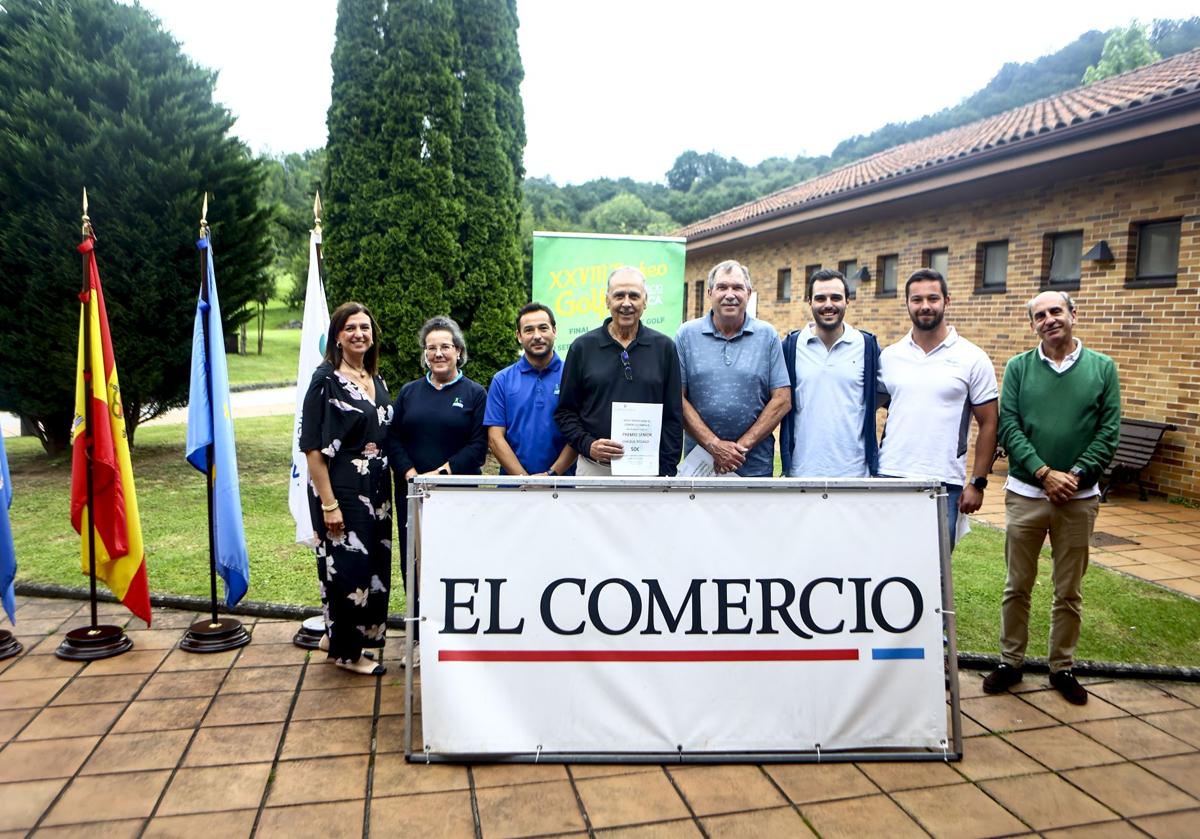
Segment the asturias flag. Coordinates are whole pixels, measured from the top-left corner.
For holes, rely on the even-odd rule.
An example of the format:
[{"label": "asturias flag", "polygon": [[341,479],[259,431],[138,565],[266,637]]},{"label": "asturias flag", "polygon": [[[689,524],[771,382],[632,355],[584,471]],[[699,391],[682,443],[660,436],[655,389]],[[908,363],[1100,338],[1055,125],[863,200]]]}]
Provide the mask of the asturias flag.
[{"label": "asturias flag", "polygon": [[309,504],[309,472],[305,455],[298,447],[304,399],[314,371],[322,363],[330,320],[326,298],[320,275],[318,250],[321,240],[320,228],[310,232],[310,257],[303,317],[297,381],[291,476],[289,491],[289,507],[296,524],[295,542],[312,547],[316,546],[315,529]]},{"label": "asturias flag", "polygon": [[[87,260],[88,288],[80,293],[81,307],[75,414],[72,430],[71,518],[74,529],[81,534],[89,527],[95,544],[96,574],[131,612],[149,624],[151,619],[149,591],[141,528],[116,366],[94,250],[94,239],[90,236],[77,247]],[[93,510],[88,509],[87,467],[89,435],[92,443]],[[88,539],[81,539],[81,563],[84,574],[89,572]],[[85,428],[85,416],[90,402],[90,428]],[[89,325],[86,345],[84,333],[85,322]]]},{"label": "asturias flag", "polygon": [[[205,237],[196,244],[204,254],[206,270],[195,316],[186,444],[187,460],[200,471],[207,473],[209,466],[208,445],[213,445],[213,508],[211,512],[217,571],[224,582],[226,604],[233,607],[247,592],[249,577],[249,564],[244,534],[233,426],[229,405],[229,385],[222,324],[209,238]],[[207,346],[204,338],[206,321],[208,337]]]},{"label": "asturias flag", "polygon": [[2,434],[0,434],[0,603],[10,622],[15,623],[14,583],[16,570],[15,552],[9,517],[9,510],[13,495],[10,480],[10,474]]}]

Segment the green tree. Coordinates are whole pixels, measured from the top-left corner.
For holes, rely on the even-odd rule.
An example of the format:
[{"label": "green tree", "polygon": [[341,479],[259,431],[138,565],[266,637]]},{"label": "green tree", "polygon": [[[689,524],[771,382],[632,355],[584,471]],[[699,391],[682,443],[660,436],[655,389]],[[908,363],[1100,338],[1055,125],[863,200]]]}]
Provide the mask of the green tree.
[{"label": "green tree", "polygon": [[589,211],[584,218],[584,224],[591,230],[602,233],[640,235],[667,235],[679,225],[664,212],[650,209],[635,195],[628,193],[622,193]]},{"label": "green tree", "polygon": [[272,210],[270,230],[272,261],[270,272],[276,286],[288,289],[286,299],[289,307],[294,309],[302,305],[307,283],[309,232],[313,223],[313,200],[318,189],[324,190],[322,181],[327,159],[326,149],[322,148],[278,156],[268,156],[261,158],[267,172],[261,202]]},{"label": "green tree", "polygon": [[1083,84],[1090,84],[1114,76],[1159,60],[1161,56],[1155,51],[1148,38],[1146,28],[1134,20],[1127,28],[1116,28],[1109,33],[1105,41],[1099,62],[1087,68],[1082,77]]},{"label": "green tree", "polygon": [[210,192],[209,209],[226,334],[251,312],[246,307],[270,258],[265,235],[270,212],[257,204],[263,171],[241,143],[228,134],[233,118],[212,100],[215,75],[187,60],[172,37],[144,9],[107,0],[4,0],[0,15],[0,200],[0,406],[19,413],[36,429],[47,451],[68,446],[73,412],[80,284],[79,227],[81,186],[87,186],[98,239],[98,256],[121,382],[124,410],[131,439],[139,422],[186,401],[194,308],[199,279],[195,242],[202,192]]}]

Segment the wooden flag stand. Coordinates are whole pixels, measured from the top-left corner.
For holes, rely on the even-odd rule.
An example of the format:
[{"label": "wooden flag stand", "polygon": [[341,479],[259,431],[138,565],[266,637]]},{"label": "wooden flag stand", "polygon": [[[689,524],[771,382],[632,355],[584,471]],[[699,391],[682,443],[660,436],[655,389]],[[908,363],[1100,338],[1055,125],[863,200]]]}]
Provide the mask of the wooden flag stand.
[{"label": "wooden flag stand", "polygon": [[[88,549],[89,569],[90,624],[69,631],[55,652],[56,656],[64,660],[84,661],[108,658],[125,652],[133,647],[133,643],[120,626],[98,624],[97,601],[94,513],[94,473],[93,469],[94,443],[92,407],[92,381],[94,373],[91,368],[91,318],[89,313],[83,317],[83,374],[86,396],[84,401],[83,432],[87,454],[86,461],[87,512],[86,527],[80,529]],[[90,302],[91,289],[87,255],[83,254],[83,279],[81,301]],[[83,195],[82,233],[85,238],[96,238],[87,213],[88,205],[85,188]]]},{"label": "wooden flag stand", "polygon": [[[209,536],[211,617],[193,623],[185,633],[178,646],[185,651],[196,653],[214,653],[238,648],[250,643],[251,637],[241,622],[234,618],[218,616],[216,557],[216,541],[214,511],[214,445],[211,441],[207,447],[207,467],[206,471]],[[200,298],[208,302],[208,281],[206,257],[201,253],[200,275],[201,279]],[[206,192],[200,225],[200,239],[209,239],[209,227],[206,219],[207,209],[207,196]],[[204,345],[208,364],[209,332],[208,316],[202,322]],[[211,372],[206,378],[210,409],[212,404]]]}]

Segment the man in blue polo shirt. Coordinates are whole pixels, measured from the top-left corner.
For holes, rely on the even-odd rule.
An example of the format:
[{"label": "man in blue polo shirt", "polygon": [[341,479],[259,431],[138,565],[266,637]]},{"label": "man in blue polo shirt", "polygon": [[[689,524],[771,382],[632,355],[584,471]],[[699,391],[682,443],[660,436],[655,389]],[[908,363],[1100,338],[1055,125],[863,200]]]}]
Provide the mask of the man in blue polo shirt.
[{"label": "man in blue polo shirt", "polygon": [[576,452],[567,443],[553,417],[558,404],[563,362],[554,351],[556,325],[552,310],[537,302],[525,305],[518,313],[516,337],[524,353],[516,363],[496,373],[489,388],[484,418],[490,449],[501,465],[503,475],[552,475],[573,474]]}]

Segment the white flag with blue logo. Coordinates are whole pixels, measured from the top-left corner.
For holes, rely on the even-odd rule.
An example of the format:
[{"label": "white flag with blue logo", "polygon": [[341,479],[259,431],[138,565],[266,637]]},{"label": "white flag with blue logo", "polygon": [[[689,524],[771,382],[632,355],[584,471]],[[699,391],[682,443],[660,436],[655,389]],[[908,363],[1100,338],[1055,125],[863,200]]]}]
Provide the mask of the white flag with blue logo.
[{"label": "white flag with blue logo", "polygon": [[316,545],[315,534],[309,503],[309,474],[306,456],[298,447],[303,404],[314,370],[322,363],[330,320],[324,289],[320,274],[319,248],[321,241],[320,229],[310,232],[310,258],[303,317],[297,379],[295,415],[293,434],[291,481],[289,489],[289,506],[296,525],[295,542],[312,547]]}]

